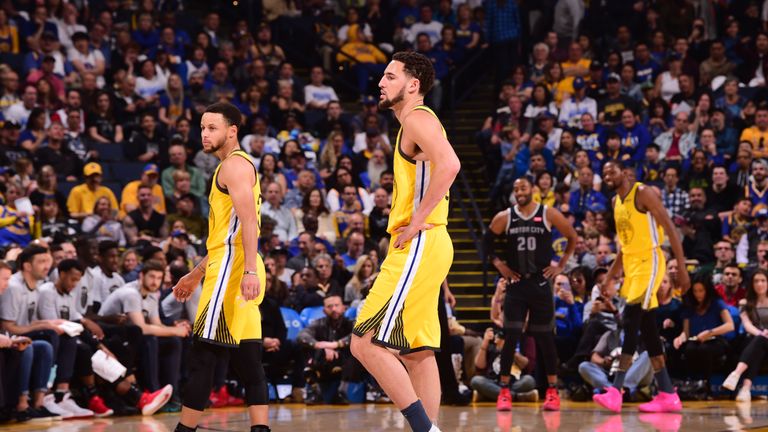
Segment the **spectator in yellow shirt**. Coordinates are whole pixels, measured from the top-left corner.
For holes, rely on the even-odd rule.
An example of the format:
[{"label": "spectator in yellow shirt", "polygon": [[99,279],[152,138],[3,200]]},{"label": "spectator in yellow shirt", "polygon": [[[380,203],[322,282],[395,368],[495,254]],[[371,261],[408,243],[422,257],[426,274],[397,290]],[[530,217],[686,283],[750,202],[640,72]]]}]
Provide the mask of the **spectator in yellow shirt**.
[{"label": "spectator in yellow shirt", "polygon": [[153,208],[159,213],[166,214],[165,198],[162,187],[158,182],[159,176],[159,167],[155,164],[150,163],[144,166],[144,170],[140,179],[128,183],[124,188],[121,195],[121,202],[120,206],[119,219],[124,218],[126,214],[138,208],[139,207],[138,196],[138,189],[140,185],[145,184],[149,186],[152,190],[153,200]]},{"label": "spectator in yellow shirt", "polygon": [[348,34],[348,42],[341,47],[340,52],[337,56],[337,62],[342,63],[352,63],[352,69],[357,78],[360,94],[367,94],[369,77],[373,74],[375,76],[383,74],[387,58],[376,46],[370,43],[366,42],[365,35],[362,27],[358,24],[354,24],[349,27]]},{"label": "spectator in yellow shirt", "polygon": [[757,109],[755,116],[755,125],[751,127],[744,129],[740,138],[740,142],[750,142],[752,146],[754,159],[768,157],[768,107],[762,106]]},{"label": "spectator in yellow shirt", "polygon": [[583,50],[581,46],[578,42],[572,42],[569,47],[567,60],[561,63],[564,76],[569,77],[581,77],[586,81],[590,79],[589,72],[591,60],[583,58]]},{"label": "spectator in yellow shirt", "polygon": [[92,162],[85,165],[84,170],[85,182],[75,187],[71,190],[67,200],[67,207],[71,217],[81,220],[92,214],[97,199],[101,197],[107,197],[115,209],[117,206],[117,201],[113,192],[108,188],[101,185],[103,173],[102,168],[98,163]]}]

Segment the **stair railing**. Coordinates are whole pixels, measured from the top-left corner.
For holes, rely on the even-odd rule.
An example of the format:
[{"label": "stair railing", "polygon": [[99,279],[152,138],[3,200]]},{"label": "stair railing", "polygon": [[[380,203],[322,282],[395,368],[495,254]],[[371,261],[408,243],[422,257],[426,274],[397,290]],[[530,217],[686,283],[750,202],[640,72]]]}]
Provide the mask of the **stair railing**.
[{"label": "stair railing", "polygon": [[[489,49],[481,49],[473,54],[463,65],[452,73],[448,87],[449,94],[447,99],[449,103],[447,107],[450,111],[449,116],[449,137],[454,140],[461,139],[475,140],[473,136],[465,137],[458,137],[456,132],[457,106],[469,97],[476,86],[480,83],[489,70],[488,66],[491,62]],[[482,287],[483,303],[487,305],[489,292],[488,287],[488,263],[483,251],[482,240],[486,230],[485,222],[469,183],[466,173],[468,167],[463,166],[451,189],[451,194],[456,198],[454,202],[458,203],[462,216],[466,222],[470,236],[476,247],[483,269],[483,283]],[[465,198],[469,203],[465,203]]]}]

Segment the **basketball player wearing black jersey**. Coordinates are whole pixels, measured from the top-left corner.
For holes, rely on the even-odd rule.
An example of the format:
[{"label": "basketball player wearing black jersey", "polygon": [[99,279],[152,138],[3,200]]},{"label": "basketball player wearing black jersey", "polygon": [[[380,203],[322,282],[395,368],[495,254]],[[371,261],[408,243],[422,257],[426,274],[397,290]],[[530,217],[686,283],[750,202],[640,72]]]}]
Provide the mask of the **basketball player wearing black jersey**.
[{"label": "basketball player wearing black jersey", "polygon": [[[508,282],[504,305],[504,325],[505,343],[502,351],[500,372],[502,388],[497,400],[497,410],[502,411],[511,411],[511,397],[509,389],[510,372],[516,347],[522,335],[524,324],[528,315],[528,332],[533,335],[542,353],[548,385],[543,409],[549,411],[559,410],[560,402],[556,387],[557,374],[557,355],[554,336],[554,326],[555,320],[553,292],[549,280],[562,272],[575,249],[577,234],[571,225],[558,210],[532,201],[533,186],[529,178],[523,177],[515,181],[513,191],[517,204],[497,214],[493,219],[484,239],[485,250],[494,265]],[[559,263],[552,266],[553,251],[551,230],[553,226],[567,239],[567,247]],[[493,256],[495,236],[506,234],[506,258]]]}]

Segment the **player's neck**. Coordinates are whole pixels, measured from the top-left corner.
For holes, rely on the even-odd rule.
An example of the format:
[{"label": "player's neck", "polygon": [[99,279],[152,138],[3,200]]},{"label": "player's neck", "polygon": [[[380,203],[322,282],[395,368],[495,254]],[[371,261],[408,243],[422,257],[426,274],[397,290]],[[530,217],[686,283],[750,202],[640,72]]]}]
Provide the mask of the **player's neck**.
[{"label": "player's neck", "polygon": [[217,158],[222,161],[228,157],[231,153],[240,148],[238,142],[234,141],[230,142],[228,141],[220,148],[214,153]]},{"label": "player's neck", "polygon": [[632,185],[633,184],[626,180],[621,183],[621,184],[617,189],[616,191],[619,196],[622,200],[628,195],[631,189]]},{"label": "player's neck", "polygon": [[518,210],[518,212],[525,216],[528,216],[533,213],[536,209],[538,205],[539,204],[533,201],[532,201],[527,204],[524,206],[520,206],[518,203],[516,206]]},{"label": "player's neck", "polygon": [[405,118],[415,107],[419,106],[424,105],[424,100],[422,96],[420,96],[411,100],[404,101],[392,107],[392,109],[398,121],[402,124]]}]

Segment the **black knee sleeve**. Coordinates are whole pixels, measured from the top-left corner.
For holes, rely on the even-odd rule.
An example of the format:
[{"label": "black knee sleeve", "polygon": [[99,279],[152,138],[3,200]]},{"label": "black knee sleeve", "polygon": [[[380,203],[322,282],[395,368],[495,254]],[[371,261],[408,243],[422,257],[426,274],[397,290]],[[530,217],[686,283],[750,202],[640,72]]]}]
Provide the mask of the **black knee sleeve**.
[{"label": "black knee sleeve", "polygon": [[234,367],[235,371],[242,381],[246,393],[245,398],[247,406],[256,405],[268,405],[268,398],[267,383],[262,362],[262,342],[241,342],[238,348],[231,351],[232,366]]},{"label": "black knee sleeve", "polygon": [[652,310],[644,311],[641,322],[641,332],[646,349],[650,358],[662,355],[664,352],[656,321],[656,309],[650,309]]},{"label": "black knee sleeve", "polygon": [[622,354],[625,355],[632,356],[636,352],[638,343],[638,333],[640,329],[643,309],[640,304],[629,304],[624,308],[623,317],[624,340],[622,346]]},{"label": "black knee sleeve", "polygon": [[192,344],[188,357],[189,377],[184,389],[183,396],[183,405],[198,411],[203,411],[207,404],[212,386],[214,369],[217,358],[227,349],[216,345],[195,340]]},{"label": "black knee sleeve", "polygon": [[535,339],[535,341],[542,354],[545,372],[548,375],[557,375],[558,355],[555,340],[555,334],[551,331],[548,332],[532,333]]}]

